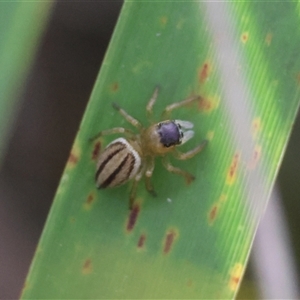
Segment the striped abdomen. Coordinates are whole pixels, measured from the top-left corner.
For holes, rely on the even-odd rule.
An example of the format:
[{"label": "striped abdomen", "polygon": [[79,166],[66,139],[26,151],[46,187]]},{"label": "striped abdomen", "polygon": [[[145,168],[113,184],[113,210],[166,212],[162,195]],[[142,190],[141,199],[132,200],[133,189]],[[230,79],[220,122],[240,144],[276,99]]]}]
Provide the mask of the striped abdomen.
[{"label": "striped abdomen", "polygon": [[97,165],[97,169],[95,178],[96,182],[98,188],[114,187],[125,183],[136,175],[141,165],[141,159],[137,151],[128,143],[126,139],[122,138],[118,138],[112,142],[105,148],[103,153],[100,156]]}]

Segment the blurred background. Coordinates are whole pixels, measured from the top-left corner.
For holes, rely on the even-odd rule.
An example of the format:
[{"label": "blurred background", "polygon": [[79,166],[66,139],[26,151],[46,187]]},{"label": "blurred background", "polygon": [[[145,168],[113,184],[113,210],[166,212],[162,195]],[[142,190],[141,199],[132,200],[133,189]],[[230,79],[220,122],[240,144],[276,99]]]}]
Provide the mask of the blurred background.
[{"label": "blurred background", "polygon": [[[57,187],[90,94],[122,5],[121,1],[97,1],[95,2],[59,2],[55,5],[48,24],[40,42],[37,54],[26,81],[19,102],[20,109],[10,133],[10,137],[0,175],[0,299],[18,299]],[[300,221],[300,186],[299,181],[300,161],[297,156],[300,151],[300,120],[298,116],[278,177],[276,193],[272,196],[270,208],[257,237],[248,269],[238,298],[254,298],[271,297],[259,287],[269,275],[276,275],[275,282],[284,289],[291,283],[291,288],[295,290],[298,283],[296,278],[300,265],[300,237],[299,233]],[[272,258],[266,275],[258,269],[268,258]],[[289,283],[282,282],[287,278]]]}]

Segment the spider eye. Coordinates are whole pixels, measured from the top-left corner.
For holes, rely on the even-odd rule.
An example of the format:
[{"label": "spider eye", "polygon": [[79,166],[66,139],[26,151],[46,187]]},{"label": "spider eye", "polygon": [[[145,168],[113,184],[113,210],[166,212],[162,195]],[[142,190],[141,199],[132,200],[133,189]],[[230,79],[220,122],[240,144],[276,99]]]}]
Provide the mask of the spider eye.
[{"label": "spider eye", "polygon": [[160,142],[166,147],[170,147],[174,145],[177,145],[181,143],[181,138],[183,137],[183,133],[179,130],[179,126],[172,121],[165,121],[167,122],[159,123],[158,126],[158,132],[160,136]]}]

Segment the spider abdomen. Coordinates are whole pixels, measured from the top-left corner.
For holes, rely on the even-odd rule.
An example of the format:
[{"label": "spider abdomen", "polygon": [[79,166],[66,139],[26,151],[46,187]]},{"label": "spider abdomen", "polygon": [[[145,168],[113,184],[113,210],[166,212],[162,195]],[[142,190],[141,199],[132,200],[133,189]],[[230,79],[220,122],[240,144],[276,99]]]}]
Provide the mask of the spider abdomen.
[{"label": "spider abdomen", "polygon": [[109,144],[100,155],[98,161],[97,165],[97,169],[95,177],[98,188],[102,188],[113,187],[121,185],[125,183],[129,180],[133,178],[138,172],[140,168],[141,164],[141,159],[139,154],[126,139],[122,138],[118,138]]}]

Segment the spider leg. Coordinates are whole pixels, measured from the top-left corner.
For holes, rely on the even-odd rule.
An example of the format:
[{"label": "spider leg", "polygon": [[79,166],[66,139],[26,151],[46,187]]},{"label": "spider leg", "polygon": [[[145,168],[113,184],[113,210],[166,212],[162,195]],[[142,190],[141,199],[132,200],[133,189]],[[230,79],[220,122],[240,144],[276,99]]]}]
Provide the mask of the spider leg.
[{"label": "spider leg", "polygon": [[157,196],[157,194],[154,189],[151,182],[151,178],[153,174],[154,168],[154,159],[152,156],[148,163],[146,168],[145,175],[145,182],[147,191],[153,196]]},{"label": "spider leg", "polygon": [[114,101],[112,104],[114,109],[116,109],[126,120],[127,121],[132,125],[137,128],[140,129],[142,128],[142,124],[137,120],[130,115],[123,109],[117,104]]},{"label": "spider leg", "polygon": [[138,185],[141,179],[144,172],[144,168],[142,168],[135,177],[133,181],[133,183],[131,187],[129,199],[129,209],[132,210],[135,198],[136,198],[136,193]]},{"label": "spider leg", "polygon": [[132,210],[135,198],[136,198],[136,194],[137,188],[139,181],[134,179],[130,192],[129,201],[129,209]]},{"label": "spider leg", "polygon": [[156,101],[158,95],[159,89],[159,87],[156,87],[151,98],[150,99],[146,107],[147,115],[148,120],[151,121],[152,121],[153,115],[153,107]]},{"label": "spider leg", "polygon": [[180,175],[184,177],[187,183],[188,184],[189,184],[196,178],[193,175],[179,168],[173,166],[169,161],[166,155],[162,158],[162,162],[164,166],[169,172]]},{"label": "spider leg", "polygon": [[99,138],[99,137],[107,135],[116,134],[124,134],[126,136],[131,138],[135,136],[136,134],[132,131],[122,127],[117,127],[113,128],[101,131],[94,136],[89,139],[90,142],[92,142]]},{"label": "spider leg", "polygon": [[194,156],[203,150],[203,148],[207,145],[208,141],[207,140],[203,140],[198,146],[191,150],[187,152],[183,153],[175,149],[174,153],[174,157],[178,159],[179,160],[184,160],[192,158]]},{"label": "spider leg", "polygon": [[169,119],[172,111],[175,109],[180,108],[180,107],[185,106],[193,102],[199,101],[201,98],[201,96],[197,95],[193,96],[192,96],[183,100],[182,101],[173,103],[167,106],[166,107],[162,113],[162,115],[161,115],[163,120],[165,119]]}]

